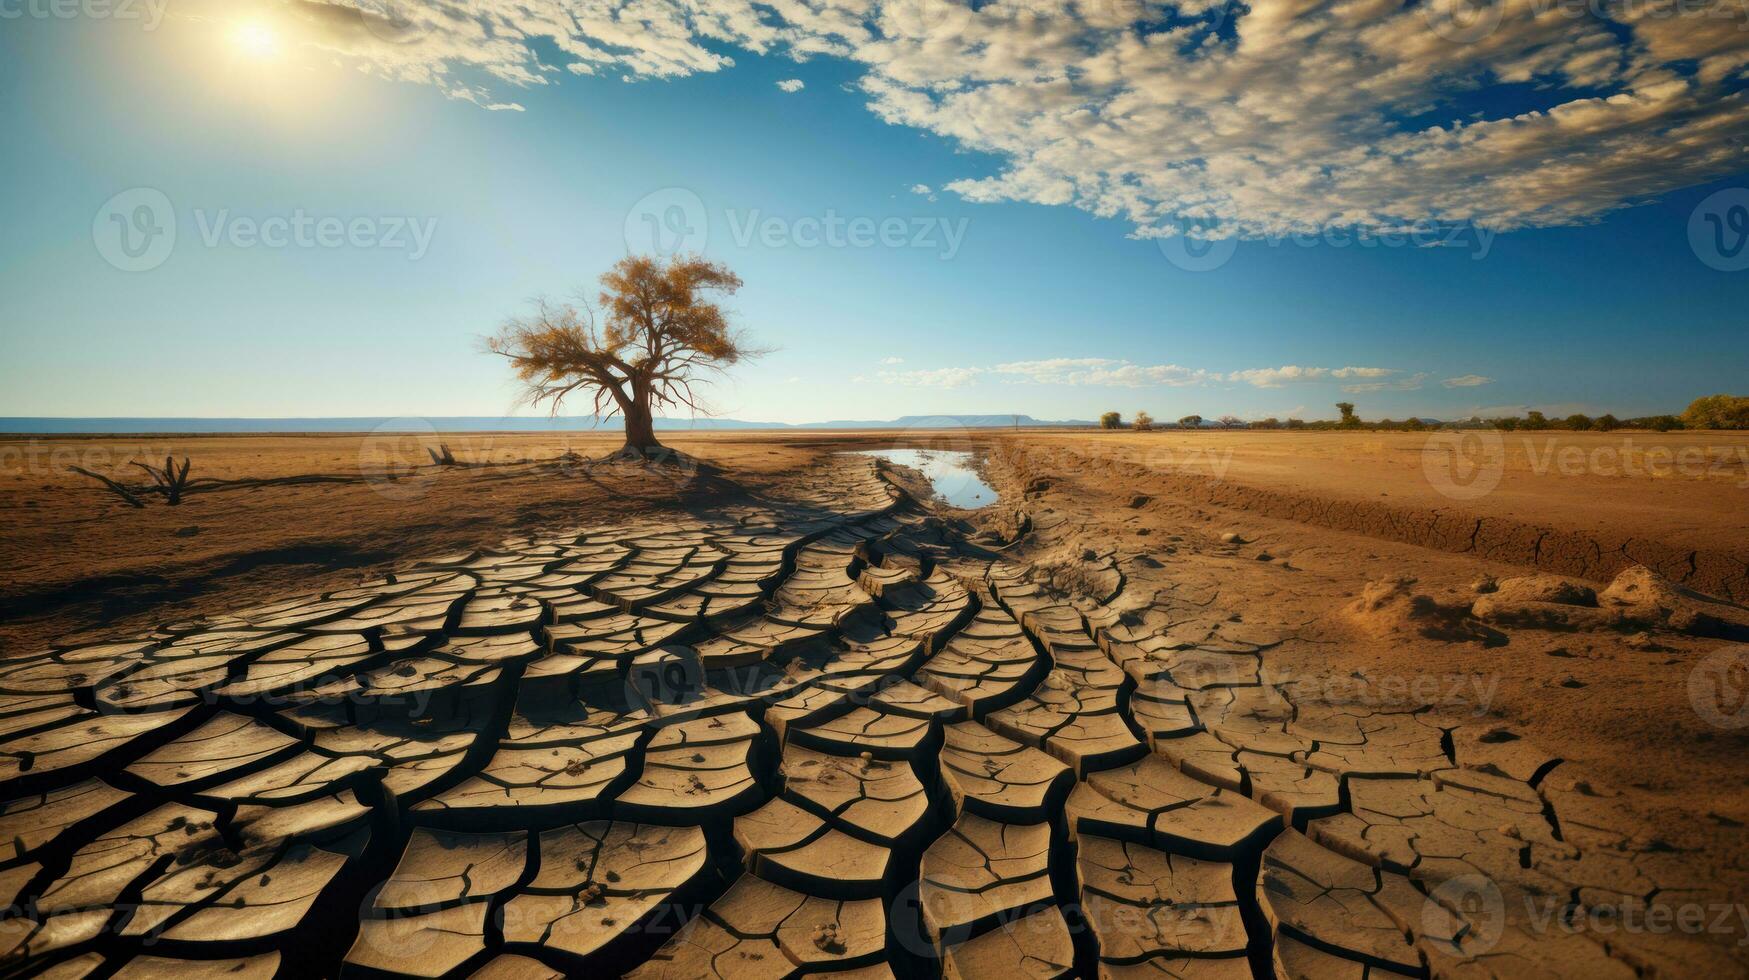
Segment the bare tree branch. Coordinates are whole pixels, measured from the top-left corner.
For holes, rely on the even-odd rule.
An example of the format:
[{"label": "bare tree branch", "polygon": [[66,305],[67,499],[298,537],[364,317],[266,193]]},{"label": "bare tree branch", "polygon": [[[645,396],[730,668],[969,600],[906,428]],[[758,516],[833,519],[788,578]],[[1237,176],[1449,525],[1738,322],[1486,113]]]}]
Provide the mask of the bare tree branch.
[{"label": "bare tree branch", "polygon": [[729,327],[727,314],[706,293],[734,294],[743,283],[729,268],[691,255],[668,259],[634,256],[622,260],[601,277],[600,320],[589,306],[556,305],[540,299],[530,317],[510,319],[487,343],[488,350],[509,360],[524,386],[524,399],[531,405],[546,405],[555,416],[566,398],[580,391],[589,393],[595,419],[624,418],[627,450],[642,455],[661,448],[652,431],[655,407],[681,405],[695,414],[709,414],[697,388],[706,373],[720,374],[728,367],[767,352],[749,345],[742,333]]}]

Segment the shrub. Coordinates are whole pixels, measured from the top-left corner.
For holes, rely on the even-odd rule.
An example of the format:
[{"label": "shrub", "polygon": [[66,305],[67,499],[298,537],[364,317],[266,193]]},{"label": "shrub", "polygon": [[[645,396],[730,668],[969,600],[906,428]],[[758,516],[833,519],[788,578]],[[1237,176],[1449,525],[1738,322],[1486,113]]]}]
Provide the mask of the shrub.
[{"label": "shrub", "polygon": [[1592,421],[1592,428],[1598,431],[1609,432],[1621,428],[1622,424],[1621,421],[1611,414],[1606,413]]},{"label": "shrub", "polygon": [[1243,420],[1236,416],[1228,414],[1221,417],[1219,421],[1222,426],[1229,429],[1234,428],[1243,427],[1245,424]]},{"label": "shrub", "polygon": [[1272,430],[1281,428],[1281,422],[1276,418],[1271,417],[1251,423],[1251,428],[1262,429],[1268,429]]},{"label": "shrub", "polygon": [[1542,412],[1533,410],[1528,412],[1521,427],[1527,429],[1536,430],[1545,429],[1549,427],[1548,421]]},{"label": "shrub", "polygon": [[1689,405],[1682,417],[1685,427],[1692,429],[1749,429],[1749,397],[1720,394],[1698,398]]},{"label": "shrub", "polygon": [[1107,430],[1120,429],[1123,425],[1123,420],[1121,414],[1115,411],[1110,411],[1102,414],[1100,418],[1100,427]]},{"label": "shrub", "polygon": [[1492,427],[1502,431],[1514,431],[1520,427],[1520,420],[1515,417],[1502,417],[1491,420]]},{"label": "shrub", "polygon": [[1133,424],[1134,430],[1142,432],[1152,431],[1153,427],[1153,420],[1147,412],[1143,411],[1136,412]]},{"label": "shrub", "polygon": [[1588,416],[1578,413],[1569,416],[1565,419],[1563,424],[1565,428],[1575,431],[1585,431],[1592,428],[1592,419]]},{"label": "shrub", "polygon": [[1289,418],[1286,423],[1286,427],[1291,430],[1301,430],[1306,428],[1306,421],[1295,418]]},{"label": "shrub", "polygon": [[1626,424],[1631,427],[1636,428],[1648,429],[1660,432],[1667,432],[1684,428],[1683,420],[1675,415],[1662,415],[1630,419]]}]

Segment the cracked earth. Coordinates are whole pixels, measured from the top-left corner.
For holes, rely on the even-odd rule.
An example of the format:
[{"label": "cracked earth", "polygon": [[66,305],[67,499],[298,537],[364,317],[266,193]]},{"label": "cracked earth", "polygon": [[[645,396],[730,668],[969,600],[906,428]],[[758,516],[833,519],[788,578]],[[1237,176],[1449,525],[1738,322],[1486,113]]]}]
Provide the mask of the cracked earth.
[{"label": "cracked earth", "polygon": [[1286,559],[1143,498],[1110,508],[993,458],[1002,503],[975,515],[936,508],[914,478],[860,457],[826,455],[773,496],[709,509],[518,536],[488,548],[426,558],[354,587],[166,625],[145,635],[15,654],[0,663],[0,973],[65,977],[1040,977],[1737,976],[1749,971],[1743,931],[1622,928],[1634,911],[1675,904],[1728,909],[1744,892],[1743,849],[1727,817],[1699,845],[1685,844],[1646,807],[1498,714],[1453,703],[1354,697],[1341,643],[1383,643],[1416,658],[1435,648],[1542,650],[1517,616],[1578,615],[1571,595],[1495,592],[1477,616],[1442,613],[1402,581],[1368,587],[1336,621],[1328,594],[1293,579],[1320,561],[1315,547]]}]

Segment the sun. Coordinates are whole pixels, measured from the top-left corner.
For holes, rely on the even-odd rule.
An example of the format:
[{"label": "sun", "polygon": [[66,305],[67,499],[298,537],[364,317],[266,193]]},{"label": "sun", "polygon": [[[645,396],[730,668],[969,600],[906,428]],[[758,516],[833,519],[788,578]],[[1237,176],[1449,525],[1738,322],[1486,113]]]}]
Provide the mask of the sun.
[{"label": "sun", "polygon": [[238,50],[252,57],[263,59],[274,57],[279,52],[279,37],[272,28],[260,22],[245,22],[233,32],[232,39]]}]

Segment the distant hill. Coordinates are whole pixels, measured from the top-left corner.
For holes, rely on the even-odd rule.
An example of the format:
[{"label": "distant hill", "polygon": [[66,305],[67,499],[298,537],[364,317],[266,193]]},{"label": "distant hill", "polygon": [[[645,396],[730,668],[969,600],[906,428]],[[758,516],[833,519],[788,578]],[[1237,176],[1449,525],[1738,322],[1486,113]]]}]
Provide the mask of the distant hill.
[{"label": "distant hill", "polygon": [[[533,417],[460,417],[226,418],[0,418],[0,434],[143,434],[419,431],[533,431],[618,430],[623,427],[620,418],[601,420],[589,416]],[[947,415],[943,416],[907,416],[891,420],[843,420],[795,424],[711,418],[657,418],[653,423],[657,430],[786,430],[943,428],[1072,427],[1092,426],[1092,422],[1079,420],[1041,421],[1026,415]]]}]

